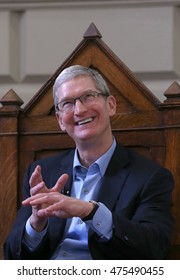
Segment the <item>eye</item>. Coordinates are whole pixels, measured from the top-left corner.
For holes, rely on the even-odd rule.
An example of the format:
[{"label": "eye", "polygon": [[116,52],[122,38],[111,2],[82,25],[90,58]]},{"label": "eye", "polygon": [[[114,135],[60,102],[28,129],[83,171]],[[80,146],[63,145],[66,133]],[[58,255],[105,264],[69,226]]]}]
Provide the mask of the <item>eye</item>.
[{"label": "eye", "polygon": [[89,100],[93,100],[95,97],[94,93],[86,93],[88,94],[84,95],[84,100],[89,101]]},{"label": "eye", "polygon": [[75,101],[69,100],[62,102],[61,105],[62,109],[67,108],[73,106],[74,102]]}]

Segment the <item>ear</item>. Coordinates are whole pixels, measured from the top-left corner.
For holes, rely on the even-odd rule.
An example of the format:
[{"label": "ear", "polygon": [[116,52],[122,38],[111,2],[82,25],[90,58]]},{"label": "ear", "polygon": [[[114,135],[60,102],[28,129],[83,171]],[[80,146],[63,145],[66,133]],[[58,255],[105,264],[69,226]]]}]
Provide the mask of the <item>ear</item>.
[{"label": "ear", "polygon": [[111,96],[108,96],[107,101],[108,102],[109,114],[110,117],[115,115],[116,111],[116,100],[114,96],[113,95],[109,95]]},{"label": "ear", "polygon": [[65,132],[66,130],[66,129],[63,123],[62,118],[58,112],[56,112],[56,117],[59,125],[62,131]]}]

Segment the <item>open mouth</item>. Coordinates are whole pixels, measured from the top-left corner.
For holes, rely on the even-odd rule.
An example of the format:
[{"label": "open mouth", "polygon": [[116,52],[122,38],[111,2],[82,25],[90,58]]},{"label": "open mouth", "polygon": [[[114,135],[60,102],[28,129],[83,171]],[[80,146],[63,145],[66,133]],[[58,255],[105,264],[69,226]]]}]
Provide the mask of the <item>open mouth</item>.
[{"label": "open mouth", "polygon": [[77,125],[81,125],[86,124],[92,122],[94,118],[92,117],[85,119],[78,122],[77,121]]}]

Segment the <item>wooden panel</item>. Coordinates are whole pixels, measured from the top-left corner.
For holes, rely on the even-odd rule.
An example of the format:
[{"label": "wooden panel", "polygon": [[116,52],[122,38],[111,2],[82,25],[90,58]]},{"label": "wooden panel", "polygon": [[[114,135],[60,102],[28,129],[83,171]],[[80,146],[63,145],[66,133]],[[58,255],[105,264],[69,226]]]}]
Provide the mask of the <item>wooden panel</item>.
[{"label": "wooden panel", "polygon": [[0,258],[2,258],[2,253],[3,243],[9,231],[16,216],[17,204],[17,199],[18,195],[17,190],[17,169],[18,165],[17,158],[17,141],[16,126],[17,128],[16,122],[16,118],[7,117],[9,118],[0,117],[0,127],[2,130],[0,133],[0,216],[1,214],[0,221]]}]

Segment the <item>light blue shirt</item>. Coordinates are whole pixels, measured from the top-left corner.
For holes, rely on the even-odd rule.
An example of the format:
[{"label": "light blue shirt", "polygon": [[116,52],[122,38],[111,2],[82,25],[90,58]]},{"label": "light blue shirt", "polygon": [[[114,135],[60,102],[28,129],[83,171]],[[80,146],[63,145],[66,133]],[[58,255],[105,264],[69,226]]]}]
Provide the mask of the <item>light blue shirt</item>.
[{"label": "light blue shirt", "polygon": [[[100,205],[94,216],[92,220],[89,220],[84,222],[78,217],[74,217],[67,220],[63,241],[59,245],[53,254],[52,259],[92,259],[91,255],[88,248],[88,229],[90,228],[97,233],[102,240],[109,240],[112,236],[112,215],[110,211],[104,204],[100,203]],[[83,200],[88,201],[92,199],[96,200],[98,194],[102,179],[116,146],[116,142],[114,138],[113,143],[108,151],[104,154],[94,163],[88,168],[82,166],[80,162],[78,157],[78,153],[77,148],[75,151],[73,167],[73,183],[71,192],[71,196]],[[35,231],[31,226],[28,219],[26,226],[26,232],[24,237],[24,241],[29,248],[29,249],[34,250],[39,244],[44,236],[46,232],[47,228],[40,233]]]}]

